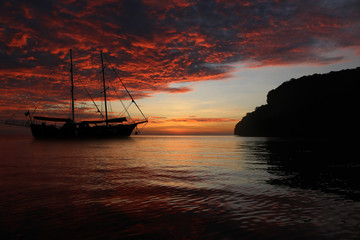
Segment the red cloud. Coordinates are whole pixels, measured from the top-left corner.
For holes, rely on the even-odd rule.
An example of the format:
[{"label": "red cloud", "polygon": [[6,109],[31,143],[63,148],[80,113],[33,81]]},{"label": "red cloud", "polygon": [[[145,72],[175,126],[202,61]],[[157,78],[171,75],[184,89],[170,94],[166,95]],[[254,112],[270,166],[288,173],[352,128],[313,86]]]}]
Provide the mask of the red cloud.
[{"label": "red cloud", "polygon": [[[341,60],[341,56],[333,58],[324,57],[324,53],[333,50],[337,47],[358,47],[360,39],[358,5],[354,1],[346,0],[341,2],[324,1],[277,1],[273,0],[259,1],[237,1],[227,0],[207,1],[203,0],[191,1],[184,0],[168,1],[152,0],[136,1],[124,1],[108,0],[104,1],[88,0],[81,3],[71,0],[34,2],[29,1],[17,2],[6,0],[0,4],[0,92],[4,106],[14,107],[13,101],[19,94],[25,95],[42,104],[50,103],[45,96],[53,102],[64,104],[68,101],[69,81],[69,64],[68,51],[72,47],[75,71],[85,86],[95,95],[99,93],[100,80],[99,71],[100,67],[99,52],[101,48],[111,63],[107,63],[107,78],[117,87],[121,86],[115,74],[110,72],[113,66],[131,91],[138,93],[136,97],[146,97],[158,92],[180,93],[191,91],[191,88],[171,88],[173,83],[224,79],[232,74],[233,69],[228,64],[235,62],[255,62],[259,65],[274,65],[307,62],[322,64]],[[86,94],[82,92],[82,86],[76,76],[76,89],[79,101],[85,100]]]}]

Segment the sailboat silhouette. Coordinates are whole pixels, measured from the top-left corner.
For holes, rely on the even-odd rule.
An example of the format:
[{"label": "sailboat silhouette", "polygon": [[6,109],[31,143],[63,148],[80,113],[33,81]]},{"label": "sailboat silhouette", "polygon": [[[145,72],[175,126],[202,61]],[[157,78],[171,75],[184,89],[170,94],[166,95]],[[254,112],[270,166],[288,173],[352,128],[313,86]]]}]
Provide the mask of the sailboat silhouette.
[{"label": "sailboat silhouette", "polygon": [[[140,124],[148,122],[148,120],[145,116],[120,78],[119,78],[128,95],[142,115],[144,119],[139,121],[128,121],[127,117],[108,118],[107,100],[105,74],[105,69],[103,61],[103,55],[102,51],[100,52],[101,56],[103,94],[105,109],[105,116],[98,110],[104,118],[100,120],[89,120],[75,121],[75,108],[73,72],[72,51],[70,48],[70,66],[71,88],[71,118],[64,118],[41,116],[35,116],[28,111],[25,115],[29,117],[30,121],[30,126],[32,134],[35,138],[113,138],[130,136],[134,129]],[[61,122],[60,127],[57,123]]]}]

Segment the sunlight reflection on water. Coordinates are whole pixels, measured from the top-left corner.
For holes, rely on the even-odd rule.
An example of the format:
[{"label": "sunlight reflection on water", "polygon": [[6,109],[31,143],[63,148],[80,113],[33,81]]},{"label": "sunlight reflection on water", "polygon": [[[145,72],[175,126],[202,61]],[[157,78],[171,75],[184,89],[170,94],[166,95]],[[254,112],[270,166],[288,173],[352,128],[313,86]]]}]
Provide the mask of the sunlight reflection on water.
[{"label": "sunlight reflection on water", "polygon": [[0,235],[3,239],[34,237],[38,239],[53,238],[100,239],[104,238],[147,239],[278,239],[359,239],[360,220],[359,182],[349,182],[345,176],[351,174],[351,170],[329,164],[314,164],[314,160],[327,155],[314,150],[308,142],[259,138],[243,138],[231,136],[138,136],[127,139],[94,141],[37,141],[29,137],[0,137],[1,160],[0,165]]}]

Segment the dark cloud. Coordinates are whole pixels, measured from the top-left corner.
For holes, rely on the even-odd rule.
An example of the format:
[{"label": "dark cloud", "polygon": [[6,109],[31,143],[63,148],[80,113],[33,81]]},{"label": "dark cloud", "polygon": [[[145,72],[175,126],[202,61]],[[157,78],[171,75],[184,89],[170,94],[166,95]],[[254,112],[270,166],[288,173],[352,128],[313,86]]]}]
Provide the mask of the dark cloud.
[{"label": "dark cloud", "polygon": [[[256,0],[252,1],[212,0],[103,0],[19,1],[3,0],[0,5],[0,78],[3,96],[15,94],[10,88],[32,96],[40,92],[65,102],[66,94],[57,94],[56,91],[68,92],[68,50],[73,48],[76,71],[93,94],[97,92],[99,73],[99,51],[102,49],[124,82],[141,97],[149,96],[155,92],[169,92],[173,93],[191,91],[186,88],[171,88],[172,83],[226,78],[232,71],[228,63],[241,62],[256,62],[260,65],[270,65],[308,62],[306,63],[326,64],[342,60],[342,56],[325,57],[326,53],[341,47],[358,47],[360,36],[360,3],[356,0],[303,0]],[[109,78],[116,83],[116,76],[109,74]]]}]

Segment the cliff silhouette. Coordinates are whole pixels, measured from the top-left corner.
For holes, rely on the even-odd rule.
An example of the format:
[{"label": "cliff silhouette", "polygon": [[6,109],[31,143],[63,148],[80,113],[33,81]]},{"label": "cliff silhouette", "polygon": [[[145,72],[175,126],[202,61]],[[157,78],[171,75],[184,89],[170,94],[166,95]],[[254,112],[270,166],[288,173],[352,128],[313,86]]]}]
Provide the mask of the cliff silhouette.
[{"label": "cliff silhouette", "polygon": [[268,92],[267,97],[267,104],[258,107],[252,112],[247,114],[235,127],[234,134],[242,136],[259,136],[290,137],[318,137],[347,136],[354,135],[358,124],[358,113],[359,91],[360,67],[356,68],[323,74],[316,74],[286,81],[275,89]]}]

